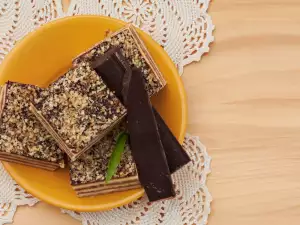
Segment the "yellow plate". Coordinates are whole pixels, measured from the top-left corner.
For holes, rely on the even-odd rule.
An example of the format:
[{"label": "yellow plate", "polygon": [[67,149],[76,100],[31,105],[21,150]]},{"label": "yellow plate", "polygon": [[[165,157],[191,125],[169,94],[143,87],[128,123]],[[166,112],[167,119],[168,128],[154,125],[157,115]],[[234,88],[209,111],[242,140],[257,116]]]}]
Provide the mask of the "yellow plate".
[{"label": "yellow plate", "polygon": [[[90,16],[80,16],[78,17],[70,17],[49,23],[27,36],[10,52],[1,65],[0,70],[0,83],[2,84],[8,80],[44,86],[67,70],[71,65],[71,60],[79,54],[97,42],[103,39],[106,31],[109,29],[113,31],[117,30],[124,26],[124,22],[106,17]],[[144,191],[141,189],[86,198],[77,198],[69,183],[68,169],[59,170],[55,172],[50,172],[42,170],[10,163],[3,163],[6,169],[16,181],[19,184],[27,191],[41,200],[58,207],[78,211],[98,211],[111,209],[131,202],[143,195]],[[182,142],[184,137],[187,118],[185,92],[176,68],[164,50],[146,34],[141,31],[138,32],[145,43],[158,66],[165,78],[168,84],[160,94],[151,100],[161,114],[177,138]]]}]

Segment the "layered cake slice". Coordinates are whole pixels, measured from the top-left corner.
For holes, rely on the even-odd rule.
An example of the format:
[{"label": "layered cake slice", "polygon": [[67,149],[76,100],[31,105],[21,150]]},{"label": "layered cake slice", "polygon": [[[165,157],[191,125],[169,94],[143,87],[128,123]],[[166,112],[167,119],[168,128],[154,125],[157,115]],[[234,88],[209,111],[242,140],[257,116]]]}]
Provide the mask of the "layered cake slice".
[{"label": "layered cake slice", "polygon": [[166,84],[166,82],[150,54],[133,26],[130,24],[112,34],[108,37],[99,43],[94,46],[90,49],[73,60],[73,64],[76,65],[81,62],[86,61],[90,62],[95,60],[98,57],[102,55],[109,50],[112,46],[119,46],[123,54],[130,64],[130,65],[140,69],[145,80],[145,84],[147,92],[151,96],[159,92]]},{"label": "layered cake slice", "polygon": [[110,181],[106,183],[106,176],[110,159],[116,143],[117,137],[124,129],[124,125],[116,128],[106,136],[97,144],[92,148],[83,154],[79,159],[69,162],[70,166],[70,174],[71,184],[77,195],[80,197],[94,196],[94,195],[111,193],[120,191],[124,191],[141,187],[138,177],[136,167],[128,144],[126,144],[120,163],[117,168],[116,172]]},{"label": "layered cake slice", "polygon": [[117,125],[126,114],[126,110],[115,95],[110,91],[102,80],[93,69],[91,69],[88,63],[83,62],[70,70],[51,85],[47,90],[47,94],[39,96],[39,98],[35,98],[31,108],[32,111],[56,141],[62,150],[66,152],[69,157],[74,160],[89,149]]},{"label": "layered cake slice", "polygon": [[58,146],[55,141],[42,125],[31,112],[29,109],[30,102],[42,92],[41,89],[33,86],[10,82],[9,82],[2,87],[1,92],[0,103],[1,107],[0,111],[1,115],[0,130],[0,160],[22,164],[49,170],[54,170],[64,166],[64,153]]}]

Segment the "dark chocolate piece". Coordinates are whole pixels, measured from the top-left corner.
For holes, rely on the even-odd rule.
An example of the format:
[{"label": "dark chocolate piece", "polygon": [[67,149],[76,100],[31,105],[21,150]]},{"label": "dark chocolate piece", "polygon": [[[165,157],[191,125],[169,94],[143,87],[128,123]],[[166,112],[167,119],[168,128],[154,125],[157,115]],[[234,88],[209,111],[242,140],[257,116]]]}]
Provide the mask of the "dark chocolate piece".
[{"label": "dark chocolate piece", "polygon": [[[115,92],[115,95],[123,102],[122,92],[127,92],[124,88],[130,86],[127,84],[123,84],[123,80],[128,82],[128,79],[122,79],[127,76],[128,72],[131,71],[130,67],[126,60],[121,53],[119,48],[116,47],[111,49],[103,56],[96,58],[92,65],[96,72],[101,76],[103,80],[110,89]],[[157,124],[162,143],[164,148],[168,163],[171,174],[180,168],[190,162],[190,158],[177,140],[172,133],[158,112],[152,107]]]},{"label": "dark chocolate piece", "polygon": [[150,202],[164,199],[174,197],[175,193],[165,153],[160,138],[156,122],[149,98],[145,88],[141,72],[137,69],[132,69],[132,76],[128,76],[129,83],[128,92],[124,94],[123,99],[126,98],[125,105],[127,109],[127,114],[128,128],[130,136],[130,143],[133,157],[136,163],[140,182],[144,188]]}]

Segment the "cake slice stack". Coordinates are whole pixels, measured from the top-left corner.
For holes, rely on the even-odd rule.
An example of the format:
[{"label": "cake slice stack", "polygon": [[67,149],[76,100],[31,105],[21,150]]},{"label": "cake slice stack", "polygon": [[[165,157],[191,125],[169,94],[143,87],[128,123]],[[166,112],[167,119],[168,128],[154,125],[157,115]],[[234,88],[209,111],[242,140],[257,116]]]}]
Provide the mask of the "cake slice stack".
[{"label": "cake slice stack", "polygon": [[[0,131],[0,159],[50,170],[54,170],[60,167],[64,167],[64,153],[68,154],[68,159],[71,184],[76,193],[80,197],[84,197],[129,190],[143,187],[148,197],[150,202],[171,198],[176,195],[171,175],[191,160],[184,151],[160,115],[152,106],[149,98],[160,91],[167,83],[132,25],[128,25],[94,46],[73,60],[73,67],[45,89],[29,85],[8,82],[1,91],[0,100],[0,112],[1,116]],[[123,136],[131,138],[127,143]],[[119,123],[126,117],[126,123]]]}]

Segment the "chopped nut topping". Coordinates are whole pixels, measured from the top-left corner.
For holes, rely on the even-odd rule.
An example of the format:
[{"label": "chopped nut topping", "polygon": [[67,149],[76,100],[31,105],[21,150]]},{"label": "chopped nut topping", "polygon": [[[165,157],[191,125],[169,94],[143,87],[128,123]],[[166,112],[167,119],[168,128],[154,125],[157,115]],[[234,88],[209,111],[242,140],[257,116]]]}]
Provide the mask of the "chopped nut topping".
[{"label": "chopped nut topping", "polygon": [[[97,144],[91,149],[85,153],[78,159],[70,163],[70,170],[71,184],[74,185],[90,183],[101,181],[105,180],[106,173],[110,157],[113,151],[118,134],[125,129],[123,124],[115,129],[106,136]],[[129,177],[137,175],[136,166],[133,160],[130,149],[128,144],[127,144],[120,163],[118,167],[117,172],[112,179]]]},{"label": "chopped nut topping", "polygon": [[107,38],[102,42],[97,45],[84,54],[75,59],[74,63],[77,64],[81,62],[88,61],[92,61],[96,58],[102,55],[107,51],[113,46],[118,46],[122,49],[122,54],[127,58],[130,65],[141,69],[145,79],[146,89],[148,92],[149,96],[151,96],[159,91],[163,88],[165,82],[160,74],[158,75],[159,72],[157,68],[153,69],[150,63],[147,62],[145,54],[138,45],[134,36],[131,29],[126,28],[118,32]]},{"label": "chopped nut topping", "polygon": [[93,141],[101,134],[107,133],[113,124],[122,118],[127,111],[117,98],[107,87],[95,71],[90,68],[89,64],[84,62],[75,67],[70,70],[55,82],[38,98],[36,98],[34,104],[39,112],[47,121],[57,134],[70,149],[72,149],[72,154],[78,155],[82,153],[86,148]]},{"label": "chopped nut topping", "polygon": [[42,90],[34,86],[8,82],[6,85],[6,92],[4,98],[4,106],[2,112],[0,127],[0,151],[4,152],[47,161],[57,163],[62,167],[64,167],[64,153],[59,148],[55,141],[30,111],[29,106],[30,102],[36,97],[39,96]]}]

